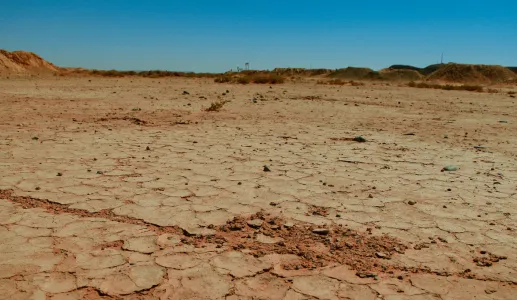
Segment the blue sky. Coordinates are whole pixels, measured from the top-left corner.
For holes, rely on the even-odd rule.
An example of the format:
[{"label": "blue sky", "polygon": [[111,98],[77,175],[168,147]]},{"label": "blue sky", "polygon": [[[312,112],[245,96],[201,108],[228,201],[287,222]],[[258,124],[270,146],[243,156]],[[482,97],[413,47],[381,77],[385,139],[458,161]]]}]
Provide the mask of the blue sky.
[{"label": "blue sky", "polygon": [[60,66],[72,66],[102,69],[141,70],[153,69],[220,72],[241,66],[249,60],[252,69],[271,69],[275,67],[338,68],[349,66],[361,66],[379,69],[395,64],[410,64],[422,67],[439,61],[442,51],[447,62],[517,65],[517,0],[425,1],[336,1],[280,0],[244,1],[184,0],[180,1],[84,0],[30,0],[25,1],[4,1],[0,7],[0,49],[31,51]]}]

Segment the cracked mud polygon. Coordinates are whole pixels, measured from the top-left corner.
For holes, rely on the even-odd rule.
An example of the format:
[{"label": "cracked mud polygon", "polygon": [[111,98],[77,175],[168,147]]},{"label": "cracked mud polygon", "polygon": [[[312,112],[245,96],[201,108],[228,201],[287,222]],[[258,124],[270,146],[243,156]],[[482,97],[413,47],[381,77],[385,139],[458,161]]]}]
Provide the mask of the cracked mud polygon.
[{"label": "cracked mud polygon", "polygon": [[[517,292],[517,218],[516,119],[510,112],[515,111],[515,102],[504,94],[412,89],[391,84],[368,83],[364,86],[322,86],[310,81],[272,86],[215,84],[211,79],[55,78],[0,80],[0,240],[0,299],[444,299],[514,299]],[[212,102],[228,101],[219,112],[204,111]],[[452,164],[456,171],[441,171]]]}]

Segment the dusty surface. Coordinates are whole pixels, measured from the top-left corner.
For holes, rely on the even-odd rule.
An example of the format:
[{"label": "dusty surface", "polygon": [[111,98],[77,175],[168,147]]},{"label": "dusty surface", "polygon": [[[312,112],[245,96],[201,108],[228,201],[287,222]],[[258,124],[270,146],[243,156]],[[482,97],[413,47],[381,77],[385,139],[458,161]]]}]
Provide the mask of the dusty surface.
[{"label": "dusty surface", "polygon": [[[426,90],[380,85],[334,87],[302,83],[273,86],[213,84],[209,79],[118,79],[57,77],[50,79],[0,79],[0,298],[5,299],[438,299],[514,299],[517,292],[517,188],[515,99],[504,93],[484,94],[456,91]],[[204,112],[211,102],[230,100],[220,112]],[[457,166],[458,171],[441,171],[447,165]],[[361,135],[367,142],[353,140]]]}]

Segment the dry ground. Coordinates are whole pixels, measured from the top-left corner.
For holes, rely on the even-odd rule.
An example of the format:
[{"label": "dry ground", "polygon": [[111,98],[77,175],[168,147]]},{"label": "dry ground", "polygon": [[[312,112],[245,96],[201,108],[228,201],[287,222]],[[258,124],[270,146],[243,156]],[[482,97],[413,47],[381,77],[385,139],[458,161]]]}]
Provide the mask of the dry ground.
[{"label": "dry ground", "polygon": [[[310,82],[273,86],[216,84],[207,79],[121,79],[56,77],[44,79],[0,79],[0,299],[260,299],[516,299],[517,289],[517,134],[516,100],[503,93],[493,94],[406,88],[381,84],[352,87],[323,86]],[[230,100],[219,112],[204,112],[213,101]],[[445,165],[457,165],[457,172],[440,172]],[[351,139],[361,135],[368,141],[362,144]]]}]

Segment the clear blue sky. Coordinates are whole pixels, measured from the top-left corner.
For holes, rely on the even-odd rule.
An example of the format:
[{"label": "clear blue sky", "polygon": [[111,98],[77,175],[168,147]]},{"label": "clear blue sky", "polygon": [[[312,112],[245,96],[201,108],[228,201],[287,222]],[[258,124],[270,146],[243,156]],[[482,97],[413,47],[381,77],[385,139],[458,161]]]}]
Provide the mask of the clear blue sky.
[{"label": "clear blue sky", "polygon": [[271,69],[275,67],[337,68],[349,66],[363,66],[378,69],[394,64],[407,64],[422,66],[438,62],[443,51],[447,62],[517,65],[517,0],[479,0],[393,1],[275,0],[219,0],[146,1],[118,0],[38,0],[20,1],[3,1],[0,7],[0,49],[31,51],[60,66],[72,66],[103,69],[141,70],[154,69],[219,72],[242,66],[248,61],[253,69]]}]

